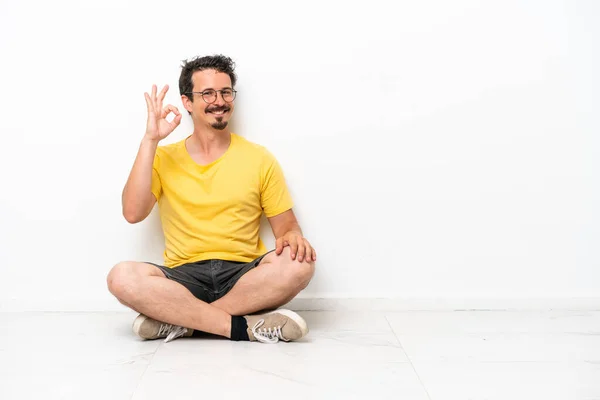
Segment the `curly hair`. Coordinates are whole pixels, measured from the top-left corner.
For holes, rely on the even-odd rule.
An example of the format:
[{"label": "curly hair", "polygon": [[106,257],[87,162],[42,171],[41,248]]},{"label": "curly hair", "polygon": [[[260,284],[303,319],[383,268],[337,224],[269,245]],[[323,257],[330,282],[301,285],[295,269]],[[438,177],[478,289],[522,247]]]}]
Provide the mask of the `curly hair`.
[{"label": "curly hair", "polygon": [[[192,76],[194,72],[203,70],[212,69],[222,73],[226,73],[230,76],[232,87],[235,87],[237,77],[234,71],[235,67],[234,61],[230,58],[220,54],[209,56],[197,57],[190,60],[183,60],[182,69],[179,81],[179,89],[181,95],[187,95],[193,91],[193,87]],[[193,100],[193,96],[187,96],[192,102]]]}]

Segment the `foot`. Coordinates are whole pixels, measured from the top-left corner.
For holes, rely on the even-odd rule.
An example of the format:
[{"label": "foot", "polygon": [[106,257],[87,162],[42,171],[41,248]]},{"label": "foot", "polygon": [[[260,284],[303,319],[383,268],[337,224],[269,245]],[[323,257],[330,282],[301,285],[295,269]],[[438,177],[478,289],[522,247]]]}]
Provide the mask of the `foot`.
[{"label": "foot", "polygon": [[194,330],[161,322],[153,319],[142,314],[140,314],[135,320],[133,324],[133,330],[135,334],[144,339],[152,340],[153,339],[166,338],[164,342],[168,342],[177,338],[185,336],[187,337],[192,336]]},{"label": "foot", "polygon": [[264,343],[277,343],[280,339],[287,342],[297,340],[305,336],[309,330],[304,319],[294,312],[286,309],[280,309],[266,314],[244,316],[246,317],[248,327],[247,331],[250,341],[258,341]]}]

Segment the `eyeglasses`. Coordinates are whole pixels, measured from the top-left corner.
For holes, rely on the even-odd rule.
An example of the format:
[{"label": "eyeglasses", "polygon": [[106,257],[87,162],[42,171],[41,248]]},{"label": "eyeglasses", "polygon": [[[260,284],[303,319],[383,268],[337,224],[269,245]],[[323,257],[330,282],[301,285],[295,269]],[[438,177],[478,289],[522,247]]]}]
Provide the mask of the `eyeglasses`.
[{"label": "eyeglasses", "polygon": [[200,94],[205,102],[209,104],[214,103],[217,99],[217,93],[220,92],[222,97],[225,102],[231,102],[235,99],[237,91],[231,89],[227,89],[217,90],[209,89],[202,92],[189,92],[185,94]]}]

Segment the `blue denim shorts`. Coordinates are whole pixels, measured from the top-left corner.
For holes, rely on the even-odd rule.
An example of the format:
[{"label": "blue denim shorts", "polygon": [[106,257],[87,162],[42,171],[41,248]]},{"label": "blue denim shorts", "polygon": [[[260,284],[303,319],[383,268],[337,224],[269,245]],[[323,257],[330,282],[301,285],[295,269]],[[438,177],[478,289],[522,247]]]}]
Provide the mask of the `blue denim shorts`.
[{"label": "blue denim shorts", "polygon": [[212,303],[227,294],[242,276],[260,264],[263,258],[272,251],[271,251],[248,263],[223,260],[207,260],[185,264],[172,268],[167,267],[153,263],[148,263],[159,268],[165,275],[169,279],[178,282],[184,286],[197,298],[207,303]]}]

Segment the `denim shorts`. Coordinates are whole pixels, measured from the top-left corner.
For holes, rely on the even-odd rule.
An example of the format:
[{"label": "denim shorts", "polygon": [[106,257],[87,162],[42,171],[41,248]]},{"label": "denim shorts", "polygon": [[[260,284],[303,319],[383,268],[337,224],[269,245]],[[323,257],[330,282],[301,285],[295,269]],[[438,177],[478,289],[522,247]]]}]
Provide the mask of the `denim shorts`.
[{"label": "denim shorts", "polygon": [[207,303],[211,303],[226,295],[243,275],[256,267],[269,252],[248,263],[214,259],[185,264],[172,268],[152,263],[148,263],[159,268],[165,275],[169,279],[178,282],[184,286],[197,298]]}]

